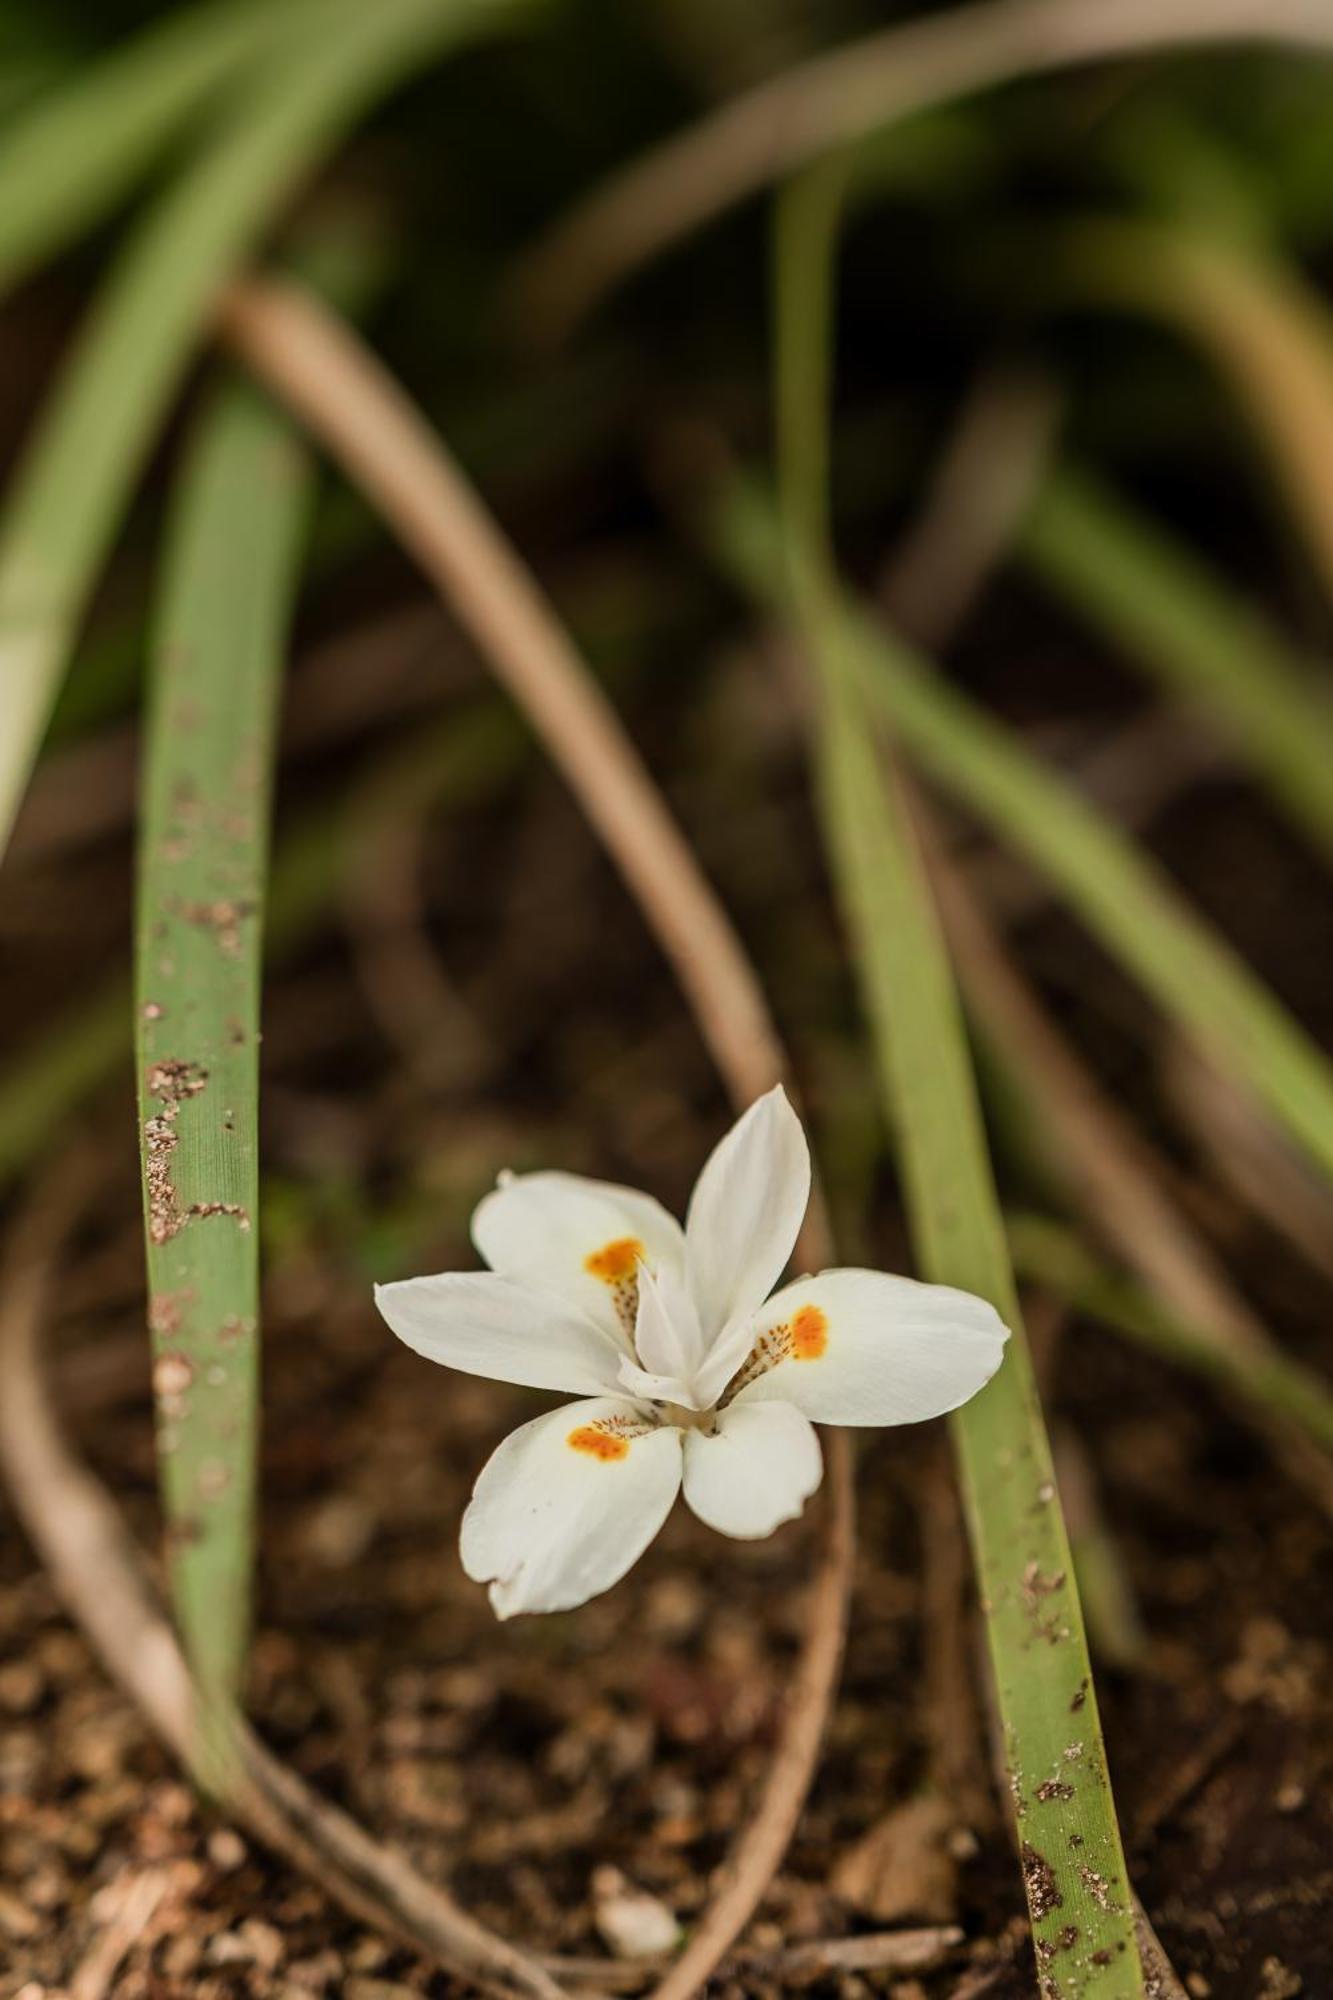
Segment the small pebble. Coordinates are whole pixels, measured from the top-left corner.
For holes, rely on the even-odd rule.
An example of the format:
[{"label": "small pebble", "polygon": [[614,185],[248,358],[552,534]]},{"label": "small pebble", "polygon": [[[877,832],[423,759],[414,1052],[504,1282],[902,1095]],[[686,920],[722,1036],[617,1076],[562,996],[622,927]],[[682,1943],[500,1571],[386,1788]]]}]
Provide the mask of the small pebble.
[{"label": "small pebble", "polygon": [[633,1886],[617,1868],[606,1866],[594,1871],[591,1883],[596,1926],[610,1950],[621,1958],[651,1957],[672,1950],[680,1938],[680,1925],[671,1910],[658,1898]]},{"label": "small pebble", "polygon": [[232,1828],[217,1828],[209,1834],[207,1845],[208,1856],[214,1867],[223,1872],[232,1872],[242,1866],[247,1858],[247,1850],[244,1842]]}]

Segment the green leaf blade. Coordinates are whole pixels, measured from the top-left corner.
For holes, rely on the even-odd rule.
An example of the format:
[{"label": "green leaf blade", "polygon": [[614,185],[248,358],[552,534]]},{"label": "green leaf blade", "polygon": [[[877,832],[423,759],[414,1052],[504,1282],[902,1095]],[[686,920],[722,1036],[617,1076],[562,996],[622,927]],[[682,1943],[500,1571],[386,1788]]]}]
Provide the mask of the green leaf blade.
[{"label": "green leaf blade", "polygon": [[833,253],[842,197],[838,180],[813,174],[794,184],[780,204],[777,261],[778,397],[789,614],[816,667],[816,792],[825,845],[871,1025],[879,1081],[902,1172],[910,1228],[922,1274],[990,1300],[1012,1330],[1004,1361],[990,1384],[951,1418],[987,1631],[1019,1854],[1042,1990],[1052,2000],[1094,1992],[1104,2000],[1142,2000],[1144,1989],[1133,1907],[1109,1779],[1074,1568],[1013,1279],[957,991],[902,793],[891,768],[882,765],[858,659],[858,636],[843,608],[828,540],[827,434],[833,319]]},{"label": "green leaf blade", "polygon": [[0,739],[0,850],[8,837],[96,574],[113,538],[132,487],[217,293],[302,175],[367,105],[431,55],[512,14],[511,0],[382,0],[372,9],[335,0],[327,21],[269,65],[260,84],[199,161],[187,170],[140,227],[100,296],[20,468],[0,532],[0,679],[4,687],[4,732]]},{"label": "green leaf blade", "polygon": [[[1142,1993],[1129,1888],[1111,1791],[1073,1563],[998,1208],[956,991],[902,801],[874,752],[872,721],[848,676],[839,694],[825,688],[819,755],[821,816],[874,1039],[882,1092],[898,1138],[911,1231],[923,1277],[976,1293],[993,1303],[1012,1329],[1003,1367],[989,1385],[951,1418],[970,1537],[982,1596],[1017,1837],[1037,1956],[1049,1995],[1082,1993],[1135,1996]],[[806,617],[806,637],[828,657],[837,637],[820,619],[821,639]]]},{"label": "green leaf blade", "polygon": [[137,926],[136,1009],[141,1143],[159,1450],[176,1612],[201,1686],[212,1695],[237,1692],[248,1639],[258,1408],[257,1116],[260,961],[272,780],[275,706],[311,481],[307,458],[285,427],[251,392],[230,387],[205,416],[182,483],[152,664],[142,809]]},{"label": "green leaf blade", "polygon": [[0,136],[0,288],[14,285],[45,258],[59,252],[69,240],[110,212],[186,120],[277,36],[278,27],[312,8],[287,6],[280,17],[266,0],[222,0],[169,16],[87,70],[49,90]]}]

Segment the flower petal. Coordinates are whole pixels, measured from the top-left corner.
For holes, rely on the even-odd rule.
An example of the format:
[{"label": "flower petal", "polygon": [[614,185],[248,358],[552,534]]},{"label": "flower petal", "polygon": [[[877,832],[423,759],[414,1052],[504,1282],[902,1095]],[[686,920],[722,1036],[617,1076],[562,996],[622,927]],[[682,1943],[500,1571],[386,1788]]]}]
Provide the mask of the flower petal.
[{"label": "flower petal", "polygon": [[623,1398],[601,1398],[565,1406],[519,1428],[499,1446],[481,1473],[462,1523],[460,1542],[463,1565],[470,1578],[491,1583],[490,1598],[498,1617],[571,1609],[614,1585],[657,1534],[679,1490],[681,1474],[680,1434],[673,1426],[656,1424]]},{"label": "flower petal", "polygon": [[599,1394],[614,1386],[623,1348],[606,1330],[562,1300],[488,1272],[421,1277],[375,1286],[377,1308],[396,1335],[418,1354],[461,1371],[536,1388]]},{"label": "flower petal", "polygon": [[636,1355],[645,1370],[663,1376],[690,1379],[703,1360],[704,1340],[695,1305],[681,1275],[667,1266],[657,1275],[646,1269],[641,1273],[635,1332]]},{"label": "flower petal", "polygon": [[753,1314],[735,1318],[715,1339],[695,1379],[694,1385],[698,1407],[710,1408],[717,1403],[724,1390],[753,1350],[755,1339]]},{"label": "flower petal", "polygon": [[797,1517],[823,1477],[819,1442],[810,1420],[788,1402],[739,1403],[722,1412],[712,1435],[694,1429],[685,1434],[683,1494],[697,1517],[724,1534],[743,1539],[764,1538],[783,1522]]},{"label": "flower petal", "polygon": [[780,1085],[753,1103],[710,1155],[696,1183],[685,1224],[689,1280],[706,1336],[711,1342],[736,1317],[749,1314],[764,1301],[788,1262],[810,1195],[810,1160],[802,1127]]},{"label": "flower petal", "polygon": [[620,1363],[617,1379],[621,1389],[628,1397],[638,1401],[646,1400],[667,1404],[677,1404],[690,1410],[705,1407],[692,1381],[682,1377],[664,1375],[646,1371],[626,1357]]},{"label": "flower petal", "polygon": [[979,1390],[999,1368],[1008,1331],[990,1304],[963,1291],[866,1270],[843,1269],[796,1281],[771,1298],[754,1319],[756,1345],[742,1372],[733,1407],[771,1400],[787,1400],[817,1422],[851,1425],[888,1425],[923,1420],[957,1408]]},{"label": "flower petal", "polygon": [[683,1234],[677,1221],[652,1197],[635,1190],[564,1173],[548,1171],[508,1177],[480,1202],[472,1217],[472,1237],[477,1250],[494,1271],[528,1285],[555,1292],[625,1342],[632,1339],[641,1259],[652,1269],[683,1268]]}]

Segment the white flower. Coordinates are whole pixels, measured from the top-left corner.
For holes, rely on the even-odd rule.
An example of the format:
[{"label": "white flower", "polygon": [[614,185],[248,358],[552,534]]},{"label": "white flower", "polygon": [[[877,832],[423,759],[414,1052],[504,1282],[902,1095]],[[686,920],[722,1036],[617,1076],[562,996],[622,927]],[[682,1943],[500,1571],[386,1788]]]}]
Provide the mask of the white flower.
[{"label": "white flower", "polygon": [[680,1489],[697,1517],[734,1538],[760,1538],[799,1514],[823,1475],[814,1422],[873,1427],[918,1421],[955,1409],[979,1390],[998,1369],[1008,1332],[990,1305],[964,1292],[865,1270],[839,1269],[799,1279],[769,1297],[789,1258],[808,1202],[811,1166],[801,1125],[780,1086],[752,1105],[714,1150],[695,1185],[684,1229],[652,1196],[558,1171],[505,1177],[475,1211],[471,1234],[490,1271],[418,1278],[376,1287],[377,1304],[392,1330],[415,1352],[464,1372],[584,1397],[520,1427],[498,1447],[479,1477],[460,1532],[467,1575],[488,1583],[497,1615],[568,1609],[613,1586],[657,1534]]}]

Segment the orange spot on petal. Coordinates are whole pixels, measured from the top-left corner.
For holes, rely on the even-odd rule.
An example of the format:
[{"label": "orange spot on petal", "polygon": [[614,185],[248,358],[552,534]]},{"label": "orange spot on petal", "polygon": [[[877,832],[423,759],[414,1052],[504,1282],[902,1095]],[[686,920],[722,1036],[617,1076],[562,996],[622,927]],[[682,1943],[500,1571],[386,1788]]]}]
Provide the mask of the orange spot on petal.
[{"label": "orange spot on petal", "polygon": [[793,1357],[798,1360],[812,1360],[824,1356],[828,1343],[828,1323],[826,1314],[816,1306],[806,1304],[796,1312],[790,1324],[791,1346]]},{"label": "orange spot on petal", "polygon": [[636,1275],[639,1262],[644,1258],[644,1246],[637,1238],[627,1237],[611,1241],[585,1258],[585,1270],[608,1285],[618,1284]]},{"label": "orange spot on petal", "polygon": [[567,1443],[573,1449],[605,1463],[623,1460],[629,1453],[629,1442],[625,1437],[607,1432],[594,1425],[585,1425],[577,1428],[568,1435]]}]

